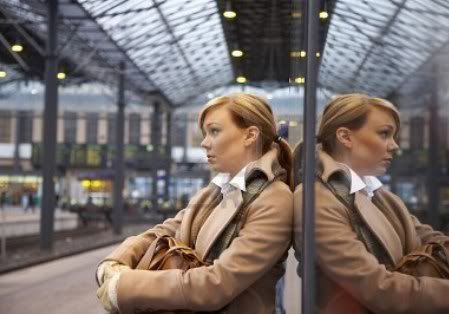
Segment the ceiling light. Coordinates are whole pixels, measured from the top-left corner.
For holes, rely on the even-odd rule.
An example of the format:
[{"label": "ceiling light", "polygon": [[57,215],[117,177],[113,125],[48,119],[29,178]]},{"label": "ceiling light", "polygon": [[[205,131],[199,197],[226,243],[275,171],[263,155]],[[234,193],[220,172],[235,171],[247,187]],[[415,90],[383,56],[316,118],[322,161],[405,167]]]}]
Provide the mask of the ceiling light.
[{"label": "ceiling light", "polygon": [[320,19],[327,19],[329,15],[327,11],[321,11],[319,14]]},{"label": "ceiling light", "polygon": [[295,78],[295,83],[300,84],[304,84],[305,82],[305,78],[303,77],[299,77]]},{"label": "ceiling light", "polygon": [[2,70],[0,72],[0,78],[5,78],[7,76],[7,72]]},{"label": "ceiling light", "polygon": [[240,49],[236,49],[232,51],[231,54],[234,57],[242,57],[243,55],[243,51],[239,50]]},{"label": "ceiling light", "polygon": [[60,80],[64,80],[66,78],[66,74],[64,72],[61,72],[57,73],[57,78]]},{"label": "ceiling light", "polygon": [[292,13],[292,17],[295,18],[300,18],[302,15],[303,14],[299,11],[293,11]]},{"label": "ceiling light", "polygon": [[224,17],[228,19],[232,19],[236,17],[236,12],[232,11],[225,11],[223,14]]},{"label": "ceiling light", "polygon": [[11,46],[11,50],[14,52],[22,52],[23,50],[23,46],[21,44],[17,43],[15,43],[15,44]]},{"label": "ceiling light", "polygon": [[317,58],[321,57],[320,56],[320,52],[317,52],[316,55]]},{"label": "ceiling light", "polygon": [[232,19],[236,17],[237,14],[236,13],[234,10],[232,10],[230,1],[227,1],[225,10],[223,14],[224,17],[228,19]]},{"label": "ceiling light", "polygon": [[300,53],[300,57],[306,57],[306,51],[302,50]]},{"label": "ceiling light", "polygon": [[247,82],[247,79],[243,76],[239,76],[236,78],[236,82],[242,84]]},{"label": "ceiling light", "polygon": [[291,51],[290,54],[291,57],[294,58],[300,58],[301,56],[301,52],[299,51]]}]

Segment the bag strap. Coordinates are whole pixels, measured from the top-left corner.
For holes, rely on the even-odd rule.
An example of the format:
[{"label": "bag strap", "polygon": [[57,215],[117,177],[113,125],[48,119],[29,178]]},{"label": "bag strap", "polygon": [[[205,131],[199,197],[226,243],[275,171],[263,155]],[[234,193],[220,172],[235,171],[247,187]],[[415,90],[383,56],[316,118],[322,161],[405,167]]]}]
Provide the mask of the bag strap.
[{"label": "bag strap", "polygon": [[212,264],[214,260],[218,258],[224,250],[228,248],[233,240],[238,234],[246,219],[249,205],[257,198],[264,189],[278,179],[267,180],[266,176],[260,176],[248,181],[247,191],[242,193],[243,200],[231,222],[223,231],[214,243],[208,254],[205,258],[205,263]]},{"label": "bag strap", "polygon": [[157,247],[160,242],[165,236],[156,236],[156,237],[152,242],[143,256],[136,267],[136,269],[148,270],[151,262],[156,252]]},{"label": "bag strap", "polygon": [[317,172],[316,176],[321,183],[330,190],[333,194],[347,209],[348,215],[352,228],[356,234],[358,239],[363,243],[368,251],[369,252],[376,257],[380,264],[384,264],[388,269],[392,269],[394,267],[394,263],[381,242],[377,238],[360,214],[358,210],[355,208],[353,195],[350,195],[348,186],[350,183],[344,174],[340,173],[340,178],[334,179],[335,180],[330,179],[326,183]]}]

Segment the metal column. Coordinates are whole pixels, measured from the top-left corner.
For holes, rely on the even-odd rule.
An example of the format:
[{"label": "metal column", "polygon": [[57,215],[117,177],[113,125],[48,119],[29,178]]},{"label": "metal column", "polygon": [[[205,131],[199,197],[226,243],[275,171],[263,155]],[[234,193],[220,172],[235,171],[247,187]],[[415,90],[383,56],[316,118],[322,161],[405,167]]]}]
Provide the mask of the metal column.
[{"label": "metal column", "polygon": [[17,174],[21,171],[20,148],[21,133],[22,133],[20,122],[21,122],[21,117],[25,116],[24,112],[18,111],[17,111],[15,115],[16,119],[15,132],[15,137],[14,154],[13,171],[16,175]]},{"label": "metal column", "polygon": [[171,178],[171,174],[172,154],[172,113],[170,108],[166,113],[166,137],[167,135],[166,145],[167,165],[165,170],[166,172],[165,179],[166,177],[164,193],[164,197],[165,201],[169,201],[170,199],[169,190]]},{"label": "metal column", "polygon": [[431,101],[429,111],[430,111],[429,120],[429,148],[428,161],[429,165],[428,172],[428,182],[427,186],[428,202],[428,221],[434,228],[439,229],[440,227],[439,211],[440,203],[440,182],[441,178],[440,171],[440,153],[439,155],[440,146],[439,131],[440,127],[438,89],[438,70],[437,66],[434,66],[433,72],[435,76],[431,85]]},{"label": "metal column", "polygon": [[153,157],[155,161],[152,168],[152,207],[154,210],[157,206],[157,201],[158,200],[157,193],[157,183],[158,179],[157,173],[158,167],[160,164],[160,154],[161,132],[161,112],[160,103],[157,101],[154,102],[154,107],[152,119],[151,132],[151,141],[153,148]]},{"label": "metal column", "polygon": [[124,203],[123,201],[124,175],[125,168],[124,163],[124,115],[125,101],[124,97],[125,89],[125,66],[124,62],[120,62],[120,68],[118,90],[117,115],[116,116],[116,134],[115,153],[114,166],[115,174],[114,185],[113,208],[113,229],[115,234],[121,234],[122,232]]},{"label": "metal column", "polygon": [[304,112],[304,156],[303,201],[303,206],[302,229],[303,234],[302,243],[302,302],[302,314],[309,314],[314,313],[315,301],[315,195],[315,191],[314,187],[315,179],[315,135],[316,113],[316,101],[318,70],[318,61],[315,55],[318,50],[319,32],[319,18],[320,1],[312,0],[307,0],[307,7],[306,31],[307,41],[307,61]]},{"label": "metal column", "polygon": [[42,161],[43,169],[43,189],[41,209],[40,232],[40,248],[43,250],[52,250],[53,246],[54,213],[55,205],[55,185],[54,178],[56,170],[56,150],[57,128],[58,98],[58,92],[57,69],[58,65],[57,50],[57,31],[58,9],[58,0],[50,0],[46,2],[48,7],[47,25],[47,30],[48,36],[46,48],[45,93],[44,121],[43,136],[43,157]]}]

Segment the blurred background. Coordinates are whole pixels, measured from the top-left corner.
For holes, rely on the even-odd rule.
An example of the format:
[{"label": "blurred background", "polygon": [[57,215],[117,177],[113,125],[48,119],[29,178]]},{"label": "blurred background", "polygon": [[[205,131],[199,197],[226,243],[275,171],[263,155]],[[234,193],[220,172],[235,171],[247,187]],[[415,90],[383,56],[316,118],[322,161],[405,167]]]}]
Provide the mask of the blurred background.
[{"label": "blurred background", "polygon": [[[447,232],[449,225],[449,4],[442,0],[320,0],[319,28],[314,37],[320,49],[308,53],[306,45],[307,22],[307,0],[48,0],[0,0],[0,225],[1,247],[0,275],[0,313],[69,313],[81,310],[76,302],[64,302],[73,294],[86,303],[83,312],[102,313],[95,299],[93,275],[97,262],[127,236],[139,233],[184,208],[192,195],[211,180],[204,151],[199,147],[203,136],[197,126],[198,111],[210,98],[237,91],[251,92],[267,98],[273,108],[279,132],[293,146],[303,138],[303,109],[307,58],[316,58],[319,66],[317,101],[318,113],[333,95],[350,92],[362,92],[389,99],[401,111],[400,151],[389,172],[380,179],[404,200],[410,211],[424,221]],[[291,258],[285,284],[284,311],[299,314],[299,281],[294,272],[294,262]],[[85,265],[76,278],[90,278],[83,287],[75,280],[68,286],[56,280],[72,265]],[[64,292],[55,304],[46,302],[40,291]],[[34,265],[69,256],[75,260],[60,259],[61,264]],[[30,293],[36,296],[28,302],[17,301]],[[28,289],[30,280],[40,287],[38,292]]]}]

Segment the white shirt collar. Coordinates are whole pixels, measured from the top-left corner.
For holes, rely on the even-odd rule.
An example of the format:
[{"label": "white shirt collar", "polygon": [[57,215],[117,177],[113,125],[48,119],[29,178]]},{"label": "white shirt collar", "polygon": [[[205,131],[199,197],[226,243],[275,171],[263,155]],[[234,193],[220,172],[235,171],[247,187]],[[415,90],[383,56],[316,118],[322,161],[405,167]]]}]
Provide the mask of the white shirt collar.
[{"label": "white shirt collar", "polygon": [[245,177],[247,166],[243,167],[231,180],[229,173],[220,173],[215,176],[212,180],[211,182],[218,186],[222,189],[222,193],[223,193],[233,188],[237,188],[245,192],[246,190],[246,186]]},{"label": "white shirt collar", "polygon": [[354,171],[348,166],[344,164],[349,170],[351,175],[351,183],[350,194],[356,193],[357,192],[361,190],[365,190],[367,193],[369,197],[373,197],[375,191],[380,188],[383,184],[374,176],[365,176],[361,177]]}]

